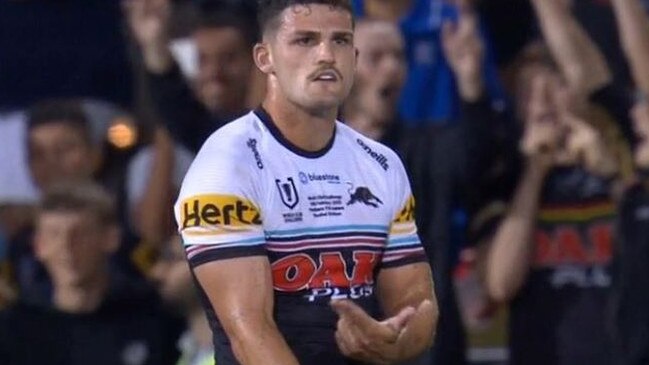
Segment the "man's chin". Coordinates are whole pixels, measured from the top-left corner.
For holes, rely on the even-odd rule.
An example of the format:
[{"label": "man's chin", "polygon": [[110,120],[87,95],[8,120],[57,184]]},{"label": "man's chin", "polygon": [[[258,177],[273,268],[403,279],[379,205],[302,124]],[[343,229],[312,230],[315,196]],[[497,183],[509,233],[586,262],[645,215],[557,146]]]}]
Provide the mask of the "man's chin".
[{"label": "man's chin", "polygon": [[322,97],[320,98],[314,98],[303,104],[302,107],[316,114],[328,113],[335,109],[338,109],[342,103],[342,99],[335,97]]}]

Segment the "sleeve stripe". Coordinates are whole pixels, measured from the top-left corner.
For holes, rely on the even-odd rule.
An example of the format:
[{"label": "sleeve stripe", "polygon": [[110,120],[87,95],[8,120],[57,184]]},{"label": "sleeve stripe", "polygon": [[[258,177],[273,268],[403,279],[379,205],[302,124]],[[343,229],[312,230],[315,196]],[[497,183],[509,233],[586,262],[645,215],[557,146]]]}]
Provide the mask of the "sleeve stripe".
[{"label": "sleeve stripe", "polygon": [[421,248],[423,247],[420,242],[419,242],[407,245],[392,246],[384,249],[384,254],[391,254],[395,252],[404,251]]},{"label": "sleeve stripe", "polygon": [[261,246],[251,248],[247,247],[237,247],[213,249],[209,249],[193,256],[188,258],[190,266],[193,269],[201,265],[206,263],[225,259],[241,257],[260,256],[266,256],[267,254],[265,248]]},{"label": "sleeve stripe", "polygon": [[393,238],[389,239],[388,242],[388,247],[395,247],[408,245],[419,244],[420,242],[419,237],[417,236],[409,236],[411,237]]},{"label": "sleeve stripe", "polygon": [[389,252],[384,253],[383,257],[383,261],[395,259],[393,258],[397,257],[413,254],[421,252],[425,252],[424,251],[422,246],[418,247],[407,249]]},{"label": "sleeve stripe", "polygon": [[424,262],[428,262],[427,256],[423,253],[408,255],[403,257],[399,259],[392,260],[388,262],[383,261],[381,264],[381,268],[391,268],[408,265],[409,264]]},{"label": "sleeve stripe", "polygon": [[233,248],[249,248],[257,246],[263,246],[266,242],[263,240],[257,240],[254,242],[244,244],[240,243],[214,244],[199,244],[187,245],[185,248],[188,259],[190,259],[194,256],[206,251],[211,250],[219,250]]}]

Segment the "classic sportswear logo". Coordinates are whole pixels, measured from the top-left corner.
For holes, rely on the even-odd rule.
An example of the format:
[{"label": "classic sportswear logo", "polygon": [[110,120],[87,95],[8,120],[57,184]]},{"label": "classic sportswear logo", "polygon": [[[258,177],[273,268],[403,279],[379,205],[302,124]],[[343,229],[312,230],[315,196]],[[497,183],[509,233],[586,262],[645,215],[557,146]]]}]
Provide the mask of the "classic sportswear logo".
[{"label": "classic sportswear logo", "polygon": [[264,167],[260,154],[258,151],[257,146],[257,140],[252,138],[249,138],[246,144],[251,150],[255,159],[257,167],[262,170]]},{"label": "classic sportswear logo", "polygon": [[371,157],[379,163],[382,168],[386,171],[388,170],[389,166],[387,162],[388,161],[387,157],[382,154],[378,153],[373,150],[359,138],[356,141]]},{"label": "classic sportswear logo", "polygon": [[187,198],[181,202],[181,214],[182,228],[216,225],[234,226],[261,225],[261,221],[259,211],[254,204],[247,200],[233,195],[198,195]]}]

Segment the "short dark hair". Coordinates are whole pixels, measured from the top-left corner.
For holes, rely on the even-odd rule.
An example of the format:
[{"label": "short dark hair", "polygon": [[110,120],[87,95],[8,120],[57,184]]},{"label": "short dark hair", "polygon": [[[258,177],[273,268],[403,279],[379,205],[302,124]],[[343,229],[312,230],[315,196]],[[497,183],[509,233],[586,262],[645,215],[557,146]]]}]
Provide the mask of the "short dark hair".
[{"label": "short dark hair", "polygon": [[50,99],[36,103],[28,110],[27,123],[28,130],[31,130],[42,125],[46,125],[55,122],[59,123],[62,122],[78,130],[84,139],[88,144],[92,143],[91,127],[84,111],[80,103],[76,100],[58,99]]},{"label": "short dark hair", "polygon": [[46,190],[40,202],[38,211],[39,213],[54,212],[82,212],[91,214],[95,216],[100,224],[106,226],[117,224],[118,220],[116,210],[116,206],[113,197],[102,187],[92,182],[69,182],[57,184]]},{"label": "short dark hair", "polygon": [[266,31],[269,27],[276,27],[276,22],[278,15],[284,11],[285,9],[295,5],[302,5],[319,4],[328,5],[332,7],[344,9],[353,15],[353,10],[350,0],[258,0],[257,13],[257,20],[262,33]]},{"label": "short dark hair", "polygon": [[238,6],[230,3],[208,3],[202,6],[195,20],[193,28],[194,31],[207,28],[226,28],[224,27],[234,28],[243,37],[247,44],[252,47],[257,41],[259,36],[259,29],[256,22],[254,10],[248,8],[242,5]]}]

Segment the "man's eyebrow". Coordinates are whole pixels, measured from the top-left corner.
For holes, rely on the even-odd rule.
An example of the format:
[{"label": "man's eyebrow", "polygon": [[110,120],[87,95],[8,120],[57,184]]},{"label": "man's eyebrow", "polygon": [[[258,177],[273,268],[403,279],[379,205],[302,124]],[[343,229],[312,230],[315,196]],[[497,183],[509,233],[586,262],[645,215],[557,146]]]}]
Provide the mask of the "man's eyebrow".
[{"label": "man's eyebrow", "polygon": [[315,31],[303,30],[296,30],[290,35],[295,36],[315,36],[319,35],[320,32]]},{"label": "man's eyebrow", "polygon": [[352,31],[334,31],[333,34],[334,37],[338,37],[353,38],[354,34]]},{"label": "man's eyebrow", "polygon": [[[321,34],[322,32],[317,31],[305,30],[296,30],[290,35],[295,36],[317,36]],[[348,37],[352,38],[354,34],[352,31],[335,31],[331,33],[335,37]]]}]

